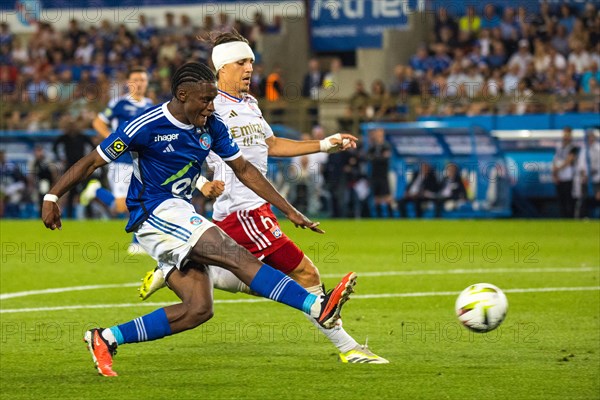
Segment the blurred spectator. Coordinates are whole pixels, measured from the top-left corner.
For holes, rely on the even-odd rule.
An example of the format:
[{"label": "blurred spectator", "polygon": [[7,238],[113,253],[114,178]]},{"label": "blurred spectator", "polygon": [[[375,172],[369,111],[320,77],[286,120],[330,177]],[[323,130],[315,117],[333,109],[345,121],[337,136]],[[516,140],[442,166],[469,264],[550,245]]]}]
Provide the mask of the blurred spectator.
[{"label": "blurred spectator", "polygon": [[[328,200],[330,196],[325,187],[325,180],[324,175],[329,156],[328,153],[319,152],[308,155],[311,172],[316,183],[315,186],[315,192],[313,195],[316,200],[309,200],[309,205],[314,204],[317,212],[327,209]],[[313,140],[321,140],[325,138],[325,131],[321,126],[317,125],[311,129],[311,136]],[[311,208],[309,207],[309,213]]]},{"label": "blurred spectator", "polygon": [[311,58],[308,63],[308,71],[305,75],[303,81],[302,92],[302,96],[315,100],[319,100],[319,89],[323,86],[324,74],[320,69],[319,60],[316,58]]},{"label": "blurred spectator", "polygon": [[147,45],[152,37],[156,35],[157,29],[148,22],[145,14],[139,14],[139,24],[136,31],[136,35],[138,39],[143,45]]},{"label": "blurred spectator", "polygon": [[255,64],[253,72],[251,78],[250,93],[256,97],[261,98],[265,96],[266,84],[266,78],[264,75],[264,67],[260,64]]},{"label": "blurred spectator", "polygon": [[556,69],[560,71],[564,70],[567,66],[567,62],[564,56],[560,53],[552,46],[547,46],[548,53],[550,57],[551,65],[555,67]]},{"label": "blurred spectator", "polygon": [[510,204],[511,198],[511,184],[505,164],[501,161],[492,162],[491,168],[487,168],[488,172],[486,179],[488,183],[485,200],[476,204],[483,209],[489,210],[506,208]]},{"label": "blurred spectator", "polygon": [[467,80],[467,76],[464,74],[463,69],[460,64],[455,62],[450,69],[450,73],[447,79],[447,86],[445,96],[449,97],[456,99],[463,95],[463,85]]},{"label": "blurred spectator", "polygon": [[510,7],[506,7],[504,10],[503,16],[500,24],[498,28],[502,39],[504,42],[511,41],[517,41],[519,34],[519,27],[515,17],[514,9]]},{"label": "blurred spectator", "polygon": [[325,183],[329,194],[330,205],[328,207],[331,213],[329,217],[336,218],[341,218],[345,216],[345,201],[346,189],[348,185],[347,176],[343,171],[348,161],[349,155],[348,151],[347,151],[330,154],[327,161],[324,172]]},{"label": "blurred spectator", "polygon": [[575,166],[574,185],[573,192],[575,199],[577,199],[575,211],[578,218],[590,217],[594,217],[594,209],[600,205],[600,143],[593,130],[589,130],[585,133],[584,146],[580,151]]},{"label": "blurred spectator", "polygon": [[175,23],[175,16],[172,12],[168,12],[164,14],[165,20],[165,25],[159,29],[159,33],[161,37],[166,38],[166,37],[170,37],[177,34],[178,30],[178,28]]},{"label": "blurred spectator", "polygon": [[365,89],[363,81],[359,80],[355,82],[355,92],[351,95],[349,103],[350,108],[347,113],[349,117],[360,118],[358,119],[364,120],[368,119],[368,115],[367,110],[370,105],[370,96]]},{"label": "blurred spectator", "polygon": [[29,55],[27,50],[25,46],[23,46],[22,41],[20,37],[15,37],[13,43],[11,53],[11,57],[12,63],[17,64],[24,64],[29,62]]},{"label": "blurred spectator", "polygon": [[79,26],[79,22],[75,19],[70,19],[69,24],[67,32],[67,36],[71,41],[73,44],[77,44],[80,42],[80,38],[85,36],[86,34]]},{"label": "blurred spectator", "polygon": [[585,28],[583,20],[578,18],[576,19],[574,24],[573,29],[568,37],[569,43],[573,44],[574,42],[578,42],[582,43],[584,47],[587,47],[589,43],[589,31]]},{"label": "blurred spectator", "polygon": [[425,45],[421,45],[417,50],[417,53],[410,58],[409,63],[410,67],[414,70],[416,75],[419,76],[424,74],[430,66],[429,64],[429,60],[427,48]]},{"label": "blurred spectator", "polygon": [[567,35],[567,30],[564,25],[558,25],[556,33],[553,37],[550,42],[552,47],[557,51],[564,56],[567,56],[569,51],[569,43]]},{"label": "blurred spectator", "polygon": [[392,199],[389,181],[390,161],[392,153],[391,147],[385,139],[385,133],[383,129],[379,128],[369,132],[370,143],[367,155],[367,159],[369,163],[369,177],[370,193],[374,196],[375,210],[376,217],[393,216]]},{"label": "blurred spectator", "polygon": [[[91,139],[83,133],[80,120],[76,120],[69,115],[64,115],[60,121],[60,128],[64,133],[56,139],[53,146],[53,150],[56,159],[62,163],[62,171],[66,171],[81,158],[95,148],[95,146]],[[75,204],[75,200],[82,188],[78,186],[70,190],[67,199],[67,205],[65,215],[69,218],[73,218],[75,214],[74,208]]]},{"label": "blurred spectator", "polygon": [[164,36],[164,40],[159,49],[157,56],[159,60],[163,60],[167,62],[172,61],[176,56],[179,49],[177,41],[175,35]]},{"label": "blurred spectator", "polygon": [[464,86],[465,93],[468,98],[472,99],[476,98],[480,96],[484,86],[485,82],[483,75],[479,71],[476,65],[471,65],[467,70]]},{"label": "blurred spectator", "polygon": [[448,27],[442,27],[440,33],[440,37],[438,41],[437,42],[438,44],[442,44],[449,48],[453,48],[458,47],[458,43],[457,38],[455,35],[455,31],[454,31]]},{"label": "blurred spectator", "polygon": [[378,79],[372,82],[370,105],[372,107],[373,119],[376,120],[391,120],[395,119],[395,105],[393,100],[386,89],[383,80]]},{"label": "blurred spectator", "polygon": [[408,96],[415,95],[419,93],[419,88],[417,82],[413,78],[412,68],[399,64],[394,68],[394,75],[391,82],[389,91],[392,96],[399,96],[402,102],[406,102]]},{"label": "blurred spectator", "polygon": [[[328,153],[315,153],[311,154],[292,158],[292,164],[295,168],[296,176],[292,183],[294,184],[290,197],[294,200],[294,204],[300,211],[309,215],[317,215],[321,209],[321,193],[323,189],[323,182],[322,171],[327,161]],[[302,140],[307,140],[318,139],[305,132],[301,137]],[[313,132],[323,129],[319,127],[314,127]]]},{"label": "blurred spectator", "polygon": [[197,31],[197,28],[193,26],[190,16],[185,13],[180,15],[180,23],[177,30],[176,34],[181,35],[188,36],[195,35]]},{"label": "blurred spectator", "polygon": [[10,27],[9,26],[6,22],[2,22],[1,24],[0,22],[0,46],[7,46],[9,50],[12,48],[13,42],[13,35],[10,31]]},{"label": "blurred spectator", "polygon": [[561,218],[572,218],[574,215],[573,182],[575,171],[575,162],[577,158],[577,147],[573,144],[572,137],[572,129],[567,125],[563,130],[562,142],[556,148],[552,164],[552,170],[553,180],[556,186]]},{"label": "blurred spectator", "polygon": [[369,185],[363,170],[363,160],[360,153],[356,150],[353,149],[343,152],[349,155],[348,156],[342,170],[345,177],[346,186],[345,190],[344,201],[345,218],[357,218],[361,217],[365,218],[370,216],[368,203],[369,193]]},{"label": "blurred spectator", "polygon": [[517,90],[519,81],[520,81],[520,76],[522,75],[520,71],[521,67],[519,63],[514,63],[509,69],[508,73],[505,74],[503,80],[503,85],[504,93],[511,94]]},{"label": "blurred spectator", "polygon": [[282,77],[282,70],[279,65],[275,64],[271,73],[267,76],[265,86],[265,98],[268,102],[277,103],[277,105],[270,108],[270,119],[271,123],[276,124],[283,123],[283,116],[285,113],[285,107],[282,103],[283,97],[284,83]]},{"label": "blurred spectator", "polygon": [[484,10],[484,14],[481,19],[481,23],[480,25],[482,30],[485,29],[492,29],[500,26],[501,20],[497,12],[495,5],[491,3],[485,5]]},{"label": "blurred spectator", "polygon": [[47,161],[44,148],[37,144],[34,149],[34,158],[30,163],[28,168],[30,181],[29,183],[32,189],[34,200],[37,200],[38,210],[41,212],[43,197],[55,183],[57,176],[56,167]]},{"label": "blurred spectator", "polygon": [[215,30],[221,32],[227,32],[231,31],[232,25],[230,21],[229,17],[226,13],[222,12],[221,11],[218,15],[218,21],[215,27]]},{"label": "blurred spectator", "polygon": [[442,44],[437,44],[433,46],[434,50],[434,56],[430,58],[430,66],[435,74],[444,73],[448,70],[452,62],[446,51],[447,51],[446,46]]},{"label": "blurred spectator", "polygon": [[512,102],[510,111],[512,114],[521,115],[532,111],[530,110],[532,101],[531,97],[533,94],[529,86],[530,86],[528,79],[521,79],[518,84],[514,94]]},{"label": "blurred spectator", "polygon": [[455,163],[448,163],[445,168],[444,176],[441,182],[437,198],[435,204],[435,217],[440,219],[443,210],[450,211],[456,209],[467,200],[467,194],[466,189],[459,173],[459,169]]},{"label": "blurred spectator", "polygon": [[272,72],[267,76],[265,90],[265,96],[267,100],[271,102],[275,102],[281,99],[283,94],[283,83],[281,75],[282,69],[277,65],[275,65]]},{"label": "blurred spectator", "polygon": [[591,63],[591,59],[589,54],[584,48],[582,42],[578,41],[574,41],[572,45],[573,50],[568,57],[568,64],[573,66],[576,74],[581,75],[589,67]]},{"label": "blurred spectator", "polygon": [[548,2],[545,1],[540,4],[540,9],[539,13],[533,15],[531,22],[531,24],[536,34],[536,36],[540,38],[545,41],[549,40],[551,33],[550,29],[554,24],[556,18],[551,12],[550,6]]},{"label": "blurred spectator", "polygon": [[470,37],[475,37],[481,28],[481,19],[476,13],[474,6],[467,6],[466,13],[464,16],[459,19],[459,31],[462,32],[468,33]]},{"label": "blurred spectator", "polygon": [[420,219],[423,215],[423,204],[427,202],[434,201],[437,197],[439,187],[435,172],[427,162],[421,162],[419,170],[414,174],[405,191],[404,196],[399,202],[400,217],[407,218],[407,203],[414,203],[416,217]]},{"label": "blurred spectator", "polygon": [[571,14],[571,10],[568,4],[560,4],[560,17],[558,22],[558,26],[564,26],[568,34],[572,32],[575,22],[575,17]]},{"label": "blurred spectator", "polygon": [[546,50],[546,44],[540,40],[536,40],[534,44],[534,50],[533,61],[534,69],[536,73],[542,74],[546,72],[550,66],[552,61],[550,56]]},{"label": "blurred spectator", "polygon": [[503,42],[499,41],[493,41],[492,44],[492,54],[487,57],[486,61],[491,69],[496,69],[501,67],[505,64],[507,57],[505,49]]},{"label": "blurred spectator", "polygon": [[[435,24],[435,37],[436,41],[442,41],[443,35],[456,38],[458,26],[454,19],[449,15],[445,7],[439,7],[436,15]],[[447,33],[442,33],[445,29]]]},{"label": "blurred spectator", "polygon": [[518,64],[520,68],[519,67],[518,77],[522,79],[525,75],[528,68],[529,64],[533,62],[533,58],[529,50],[529,44],[527,40],[521,39],[518,43],[518,51],[509,58],[508,65],[509,70],[513,65]]},{"label": "blurred spectator", "polygon": [[4,218],[19,218],[21,213],[21,203],[24,199],[27,187],[27,181],[25,176],[18,165],[6,160],[6,155],[4,150],[0,150],[0,215]]},{"label": "blurred spectator", "polygon": [[589,66],[586,70],[581,77],[580,85],[583,93],[588,94],[592,93],[591,92],[590,86],[590,82],[593,78],[596,82],[596,83],[600,82],[600,71],[598,63],[594,61]]},{"label": "blurred spectator", "polygon": [[341,59],[337,58],[331,59],[329,69],[325,75],[323,81],[323,88],[328,89],[332,88],[335,90],[339,87],[340,79],[339,75],[341,70],[343,66]]},{"label": "blurred spectator", "polygon": [[263,17],[262,13],[257,11],[254,15],[253,20],[252,27],[248,29],[248,35],[245,35],[248,39],[250,43],[251,47],[255,47],[257,42],[259,41],[266,29],[266,24]]},{"label": "blurred spectator", "polygon": [[264,32],[270,34],[277,34],[281,33],[283,25],[283,17],[280,15],[275,15],[272,22],[268,24]]},{"label": "blurred spectator", "polygon": [[554,111],[561,113],[573,111],[575,110],[577,105],[574,96],[577,94],[575,81],[570,76],[568,72],[564,72],[557,74],[558,78],[552,87],[551,93],[555,95],[555,107]]}]

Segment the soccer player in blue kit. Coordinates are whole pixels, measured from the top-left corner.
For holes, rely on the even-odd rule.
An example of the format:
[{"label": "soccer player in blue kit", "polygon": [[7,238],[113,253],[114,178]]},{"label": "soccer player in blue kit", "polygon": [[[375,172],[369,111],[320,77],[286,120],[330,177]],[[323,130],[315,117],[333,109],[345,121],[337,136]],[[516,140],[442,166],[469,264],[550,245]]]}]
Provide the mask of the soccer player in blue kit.
[{"label": "soccer player in blue kit", "polygon": [[[92,124],[93,128],[104,140],[122,124],[140,115],[153,105],[152,99],[144,97],[148,86],[148,73],[144,67],[132,67],[127,74],[128,94],[113,98],[104,110],[97,115]],[[80,195],[80,201],[82,205],[88,205],[92,199],[96,198],[104,204],[116,215],[127,213],[126,198],[133,169],[133,161],[129,151],[125,153],[109,165],[107,178],[111,192],[101,187],[100,181],[92,179]],[[140,254],[144,252],[137,242],[134,234],[132,242],[127,249],[129,254]]]},{"label": "soccer player in blue kit", "polygon": [[190,201],[203,161],[211,150],[227,162],[241,182],[278,208],[297,226],[321,232],[316,223],[309,220],[286,201],[257,169],[242,156],[227,127],[214,111],[213,101],[217,94],[215,74],[206,65],[192,62],[181,66],[172,77],[172,100],[148,110],[140,116],[121,126],[101,143],[96,150],[81,159],[64,174],[44,198],[42,220],[48,229],[61,229],[60,211],[55,201],[73,186],[84,180],[95,170],[129,151],[133,158],[134,171],[127,197],[127,205],[130,215],[126,230],[137,234],[140,245],[159,263],[176,266],[167,278],[168,285],[182,301],[133,320],[106,329],[96,328],[87,331],[84,337],[99,373],[105,376],[117,376],[112,367],[112,359],[118,345],[154,340],[197,327],[212,317],[212,284],[205,265],[217,265],[231,271],[253,291],[263,296],[298,309],[314,317],[324,327],[331,328],[340,317],[341,309],[353,290],[356,274],[348,273],[333,290],[322,297],[309,293],[290,278],[260,261],[208,220],[196,213]]}]

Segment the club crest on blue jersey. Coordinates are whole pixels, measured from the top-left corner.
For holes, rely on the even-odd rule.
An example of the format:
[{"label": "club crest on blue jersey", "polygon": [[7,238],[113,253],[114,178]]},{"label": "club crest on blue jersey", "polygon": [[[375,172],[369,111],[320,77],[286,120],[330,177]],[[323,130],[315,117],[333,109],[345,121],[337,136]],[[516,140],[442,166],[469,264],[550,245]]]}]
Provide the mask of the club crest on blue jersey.
[{"label": "club crest on blue jersey", "polygon": [[205,133],[200,136],[199,141],[200,147],[205,150],[209,150],[211,146],[212,142],[212,138],[211,137],[208,133]]},{"label": "club crest on blue jersey", "polygon": [[198,216],[192,216],[190,219],[190,224],[193,225],[200,225],[202,223],[202,219]]}]

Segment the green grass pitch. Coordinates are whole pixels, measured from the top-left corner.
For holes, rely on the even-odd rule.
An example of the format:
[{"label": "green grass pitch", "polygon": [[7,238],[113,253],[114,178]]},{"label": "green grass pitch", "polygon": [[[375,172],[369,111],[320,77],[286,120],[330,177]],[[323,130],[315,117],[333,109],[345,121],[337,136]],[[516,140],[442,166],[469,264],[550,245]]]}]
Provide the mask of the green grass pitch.
[{"label": "green grass pitch", "polygon": [[[135,283],[154,265],[148,256],[128,257],[125,252],[130,236],[123,232],[124,221],[64,222],[63,231],[47,231],[40,222],[1,221],[0,318],[0,398],[5,399],[64,399],[103,398],[126,399],[196,398],[393,399],[492,399],[600,399],[600,226],[598,222],[510,221],[322,221],[325,236],[301,230],[283,222],[283,229],[313,258],[329,288],[347,271],[354,270],[359,276],[355,296],[344,309],[344,328],[361,343],[367,337],[372,350],[392,361],[390,365],[346,365],[337,361],[335,348],[319,336],[299,312],[268,301],[253,301],[253,297],[216,292],[215,318],[197,329],[153,342],[121,346],[113,364],[120,377],[112,379],[97,376],[81,338],[85,330],[95,325],[108,326],[135,318],[177,299],[167,288],[144,303],[138,301]],[[508,317],[497,330],[486,334],[471,334],[454,318],[454,298],[464,287],[477,282],[490,282],[505,290],[509,301]]]}]

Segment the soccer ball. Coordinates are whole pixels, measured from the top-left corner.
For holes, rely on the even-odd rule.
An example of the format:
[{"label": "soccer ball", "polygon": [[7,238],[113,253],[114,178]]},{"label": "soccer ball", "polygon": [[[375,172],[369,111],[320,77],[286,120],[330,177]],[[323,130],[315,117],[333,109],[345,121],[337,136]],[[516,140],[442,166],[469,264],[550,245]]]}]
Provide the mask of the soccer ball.
[{"label": "soccer ball", "polygon": [[475,332],[482,333],[493,330],[499,326],[505,318],[508,307],[508,300],[500,288],[488,283],[479,283],[470,286],[463,290],[458,297],[455,304],[455,309],[459,320],[469,329]]}]

